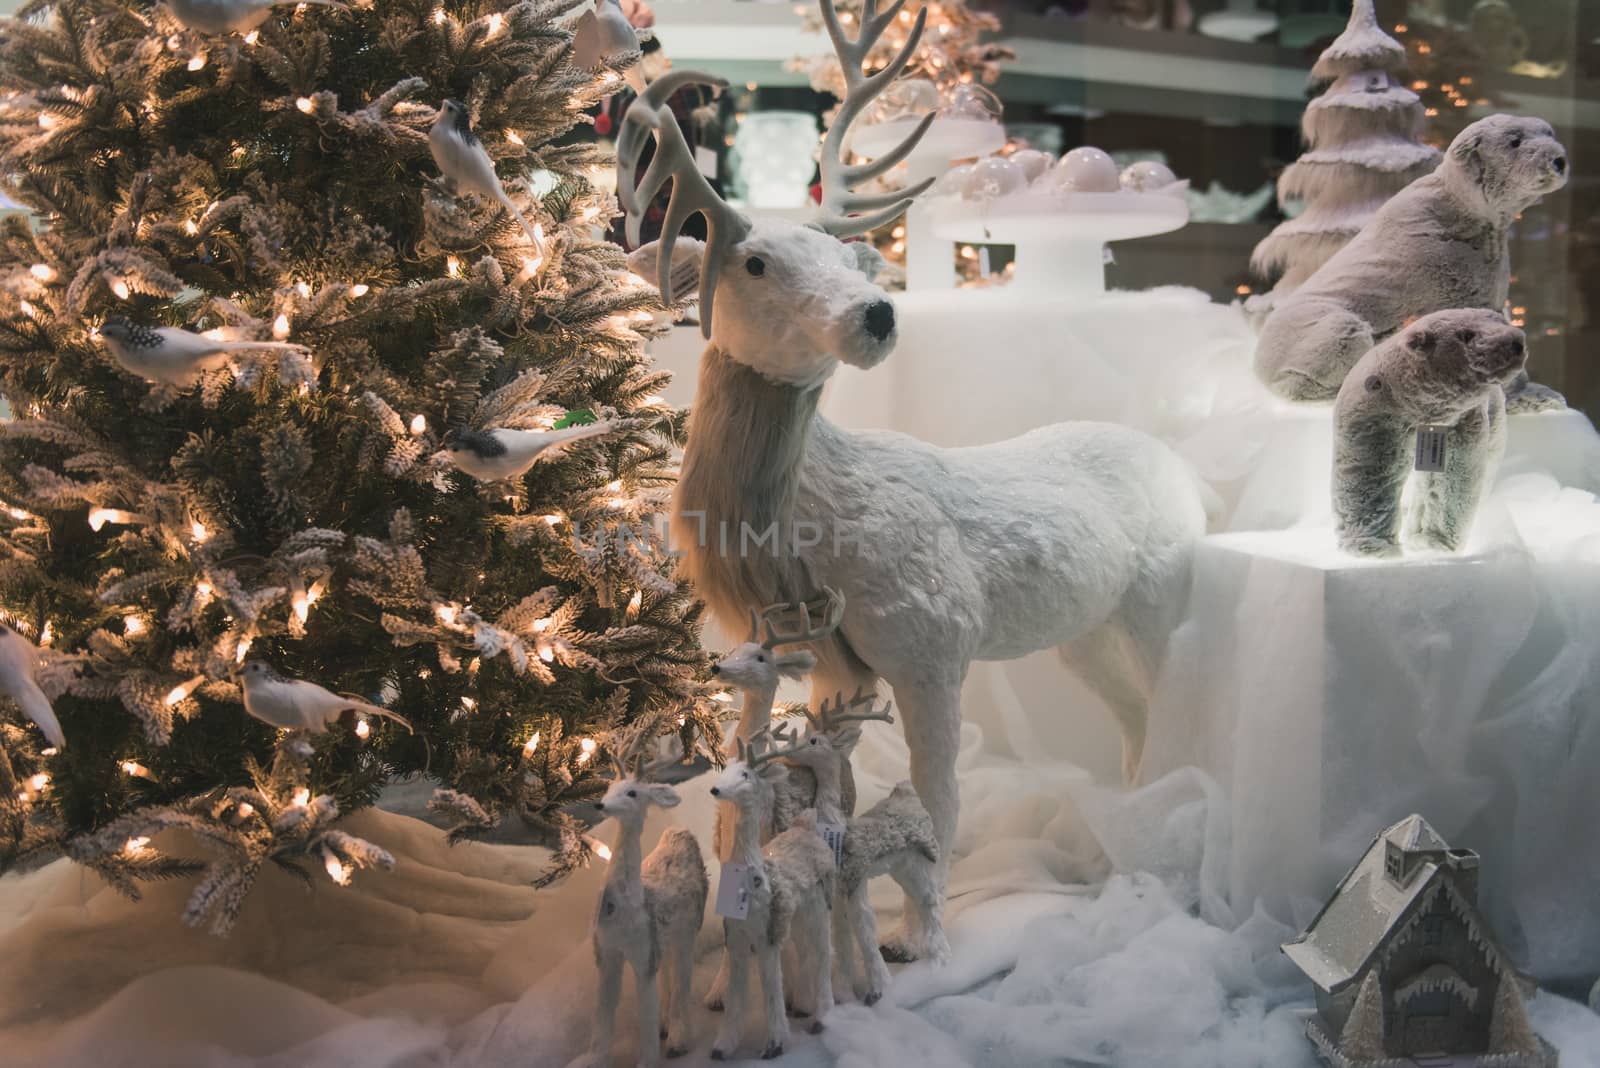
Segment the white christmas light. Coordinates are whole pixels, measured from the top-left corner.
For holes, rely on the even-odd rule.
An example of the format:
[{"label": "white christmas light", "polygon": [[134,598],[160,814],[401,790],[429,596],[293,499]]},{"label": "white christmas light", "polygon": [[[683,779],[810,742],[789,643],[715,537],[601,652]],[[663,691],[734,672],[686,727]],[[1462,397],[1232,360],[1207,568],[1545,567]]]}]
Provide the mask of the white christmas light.
[{"label": "white christmas light", "polygon": [[300,111],[306,114],[310,114],[314,109],[314,103],[310,98],[302,96],[297,99],[296,106]]},{"label": "white christmas light", "polygon": [[508,130],[505,135],[507,140],[514,144],[521,146],[525,144],[522,137],[512,130]]},{"label": "white christmas light", "polygon": [[203,578],[196,583],[195,588],[197,598],[202,601],[208,600],[213,592],[213,585],[207,580]]},{"label": "white christmas light", "polygon": [[306,282],[302,280],[295,283],[294,287],[297,294],[303,298],[310,298],[312,291],[311,286]]},{"label": "white christmas light", "polygon": [[19,299],[19,309],[26,315],[30,317],[34,317],[37,310],[33,304],[25,299]]},{"label": "white christmas light", "polygon": [[202,544],[208,540],[210,535],[202,521],[194,520],[191,524],[191,536],[196,543]]},{"label": "white christmas light", "polygon": [[88,514],[88,524],[93,531],[98,532],[108,523],[127,524],[135,521],[136,517],[134,513],[119,509],[101,507],[91,510]]},{"label": "white christmas light", "polygon": [[443,25],[447,19],[447,15],[442,8],[434,10],[433,19],[436,25]]},{"label": "white christmas light", "polygon": [[244,40],[246,44],[252,46],[258,42],[261,32],[257,29],[251,31],[245,35]]},{"label": "white christmas light", "polygon": [[555,656],[554,649],[549,646],[541,646],[538,651],[538,655],[543,662],[549,663],[553,661]]},{"label": "white christmas light", "polygon": [[417,414],[411,420],[409,429],[412,435],[419,436],[425,432],[427,427],[427,422],[425,416],[421,414]]},{"label": "white christmas light", "polygon": [[489,15],[487,19],[488,30],[489,36],[493,36],[499,32],[502,27],[503,21],[503,15],[497,12]]},{"label": "white christmas light", "polygon": [[45,264],[33,264],[29,269],[33,277],[42,282],[50,282],[56,277],[56,273],[52,268]]},{"label": "white christmas light", "polygon": [[437,606],[435,610],[437,618],[446,625],[453,625],[457,617],[458,608],[453,605],[446,604]]},{"label": "white christmas light", "polygon": [[366,718],[362,717],[357,720],[355,727],[355,733],[357,737],[364,740],[370,735],[371,729],[370,723]]},{"label": "white christmas light", "polygon": [[196,72],[201,70],[206,66],[207,60],[207,54],[203,52],[195,54],[188,62],[187,69],[192,72]]},{"label": "white christmas light", "polygon": [[534,620],[532,628],[535,633],[542,633],[551,625],[552,619],[548,617]]},{"label": "white christmas light", "polygon": [[658,406],[666,403],[665,398],[659,394],[649,394],[644,399],[645,406]]},{"label": "white christmas light", "polygon": [[50,783],[50,777],[47,773],[41,772],[30,777],[27,781],[28,786],[35,794],[43,792]]},{"label": "white christmas light", "polygon": [[463,709],[469,712],[474,711],[477,706],[477,701],[473,698],[469,696],[463,696],[461,699],[461,705]]},{"label": "white christmas light", "polygon": [[201,675],[196,675],[172,689],[165,698],[165,702],[169,706],[175,705],[187,698],[195,689],[205,681],[205,677]]},{"label": "white christmas light", "polygon": [[19,507],[12,507],[8,510],[11,517],[20,521],[31,519],[33,517],[26,510]]},{"label": "white christmas light", "polygon": [[235,810],[237,816],[242,819],[247,818],[254,813],[255,809],[249,802],[240,802],[237,806]]},{"label": "white christmas light", "polygon": [[249,636],[245,636],[239,640],[236,650],[235,658],[237,663],[242,664],[245,660],[251,646],[254,640]]},{"label": "white christmas light", "polygon": [[301,808],[308,806],[310,798],[310,792],[308,788],[302,787],[295,792],[291,802],[294,807]]},{"label": "white christmas light", "polygon": [[612,857],[612,851],[605,843],[593,838],[589,838],[588,841],[593,851],[602,861],[609,862]]},{"label": "white christmas light", "polygon": [[304,624],[308,619],[310,603],[310,599],[306,591],[296,590],[292,596],[292,610],[299,623]]},{"label": "white christmas light", "polygon": [[151,840],[148,836],[131,837],[125,842],[124,851],[128,856],[138,856],[145,850]]},{"label": "white christmas light", "polygon": [[543,520],[548,526],[553,527],[557,526],[562,522],[564,517],[558,513],[544,515]]},{"label": "white christmas light", "polygon": [[58,121],[55,116],[45,112],[41,112],[38,117],[38,123],[41,128],[49,130],[54,128],[58,125]]},{"label": "white christmas light", "polygon": [[524,745],[522,750],[525,757],[532,756],[537,749],[541,736],[540,732],[536,731],[530,737]]},{"label": "white christmas light", "polygon": [[120,765],[121,770],[130,777],[143,778],[149,779],[151,776],[149,769],[136,761],[132,760],[123,760]]},{"label": "white christmas light", "polygon": [[274,338],[280,340],[288,337],[290,332],[290,322],[287,315],[280,313],[274,321],[272,331]]},{"label": "white christmas light", "polygon": [[460,262],[458,258],[454,256],[448,256],[446,264],[448,275],[453,278],[458,276],[460,271]]},{"label": "white christmas light", "polygon": [[198,233],[198,225],[193,219],[185,221],[184,226],[185,233],[190,236],[196,236]]},{"label": "white christmas light", "polygon": [[362,283],[358,283],[351,286],[349,290],[349,295],[353,298],[358,298],[367,294],[371,290],[368,285]]},{"label": "white christmas light", "polygon": [[145,630],[144,620],[139,616],[135,614],[128,614],[124,619],[125,634],[129,636],[137,635]]},{"label": "white christmas light", "polygon": [[119,279],[112,284],[111,289],[115,296],[122,300],[127,300],[131,294],[130,286],[124,281]]},{"label": "white christmas light", "polygon": [[580,753],[577,762],[581,765],[586,763],[592,756],[596,750],[597,744],[593,738],[586,738],[580,739]]},{"label": "white christmas light", "polygon": [[642,590],[637,590],[630,599],[625,613],[626,617],[636,617],[642,606]]}]

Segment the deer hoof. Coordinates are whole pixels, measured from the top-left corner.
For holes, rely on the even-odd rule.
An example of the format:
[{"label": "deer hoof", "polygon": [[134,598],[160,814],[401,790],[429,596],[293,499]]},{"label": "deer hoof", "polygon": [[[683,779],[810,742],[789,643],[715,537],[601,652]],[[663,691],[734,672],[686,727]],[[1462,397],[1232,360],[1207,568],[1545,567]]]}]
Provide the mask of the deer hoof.
[{"label": "deer hoof", "polygon": [[762,1054],[762,1059],[767,1060],[773,1059],[781,1056],[783,1052],[783,1044],[780,1042],[770,1042]]},{"label": "deer hoof", "polygon": [[882,991],[871,991],[862,997],[862,1003],[867,1006],[873,1006],[881,1000],[882,996]]},{"label": "deer hoof", "polygon": [[880,955],[886,963],[909,963],[919,959],[919,955],[909,947],[899,943],[888,943],[880,946]]},{"label": "deer hoof", "polygon": [[724,1009],[723,999],[719,997],[711,996],[705,1000],[705,1008],[713,1012],[722,1012]]},{"label": "deer hoof", "polygon": [[803,1019],[807,1018],[811,1015],[808,1011],[789,1004],[786,1008],[789,1016],[799,1019]]},{"label": "deer hoof", "polygon": [[[687,1046],[669,1046],[665,1051],[665,1057],[672,1059],[684,1056],[687,1052]],[[714,1051],[713,1056],[717,1056]]]},{"label": "deer hoof", "polygon": [[722,1061],[727,1059],[727,1054],[723,1051],[717,1048],[713,1048],[710,1055],[711,1060]]},{"label": "deer hoof", "polygon": [[824,1026],[823,1022],[819,1019],[812,1022],[808,1029],[808,1033],[815,1035],[822,1033]]}]

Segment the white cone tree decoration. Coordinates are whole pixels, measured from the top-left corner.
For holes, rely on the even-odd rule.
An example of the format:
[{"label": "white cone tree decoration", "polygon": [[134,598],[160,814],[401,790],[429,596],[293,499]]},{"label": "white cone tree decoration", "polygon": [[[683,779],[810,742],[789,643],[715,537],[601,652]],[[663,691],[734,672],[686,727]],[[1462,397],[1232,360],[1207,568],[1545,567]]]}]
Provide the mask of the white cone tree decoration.
[{"label": "white cone tree decoration", "polygon": [[1440,151],[1419,141],[1425,114],[1419,97],[1402,83],[1406,58],[1405,48],[1379,28],[1372,0],[1356,0],[1347,28],[1320,56],[1311,73],[1312,84],[1327,86],[1307,107],[1301,126],[1309,150],[1283,172],[1277,189],[1280,205],[1303,201],[1305,212],[1279,226],[1253,250],[1252,267],[1263,278],[1279,278],[1274,293],[1284,294],[1298,287],[1353,236],[1389,197],[1438,165]]}]

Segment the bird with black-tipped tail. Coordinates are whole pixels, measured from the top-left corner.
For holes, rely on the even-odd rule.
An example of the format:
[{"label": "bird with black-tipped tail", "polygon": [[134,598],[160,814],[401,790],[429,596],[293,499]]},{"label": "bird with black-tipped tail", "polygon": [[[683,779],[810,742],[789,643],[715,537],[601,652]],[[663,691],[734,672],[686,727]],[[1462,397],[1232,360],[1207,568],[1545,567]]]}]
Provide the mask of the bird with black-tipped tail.
[{"label": "bird with black-tipped tail", "polygon": [[303,353],[308,351],[305,346],[288,342],[241,340],[224,341],[174,327],[146,327],[119,315],[106,320],[99,329],[100,336],[115,361],[126,370],[153,383],[184,387],[192,385],[203,373],[225,367],[237,353],[256,351],[286,351]]},{"label": "bird with black-tipped tail", "polygon": [[322,733],[347,710],[362,714],[394,720],[412,732],[411,724],[404,717],[366,701],[336,694],[312,682],[287,677],[262,661],[248,661],[241,670],[245,709],[249,715],[276,727]]},{"label": "bird with black-tipped tail", "polygon": [[484,146],[472,128],[470,116],[463,105],[447,98],[442,103],[429,132],[429,144],[433,157],[443,176],[464,192],[489,199],[501,205],[514,217],[542,257],[544,245],[542,233],[528,221],[506,193]]},{"label": "bird with black-tipped tail", "polygon": [[11,628],[0,624],[0,693],[16,703],[27,717],[38,726],[50,743],[58,749],[65,749],[66,740],[50,701],[37,682],[40,653],[38,648]]},{"label": "bird with black-tipped tail", "polygon": [[517,477],[528,471],[537,461],[555,459],[569,446],[581,440],[609,433],[614,427],[609,421],[545,431],[505,429],[477,430],[452,430],[446,434],[443,442],[445,456],[459,469],[481,481],[495,481]]}]

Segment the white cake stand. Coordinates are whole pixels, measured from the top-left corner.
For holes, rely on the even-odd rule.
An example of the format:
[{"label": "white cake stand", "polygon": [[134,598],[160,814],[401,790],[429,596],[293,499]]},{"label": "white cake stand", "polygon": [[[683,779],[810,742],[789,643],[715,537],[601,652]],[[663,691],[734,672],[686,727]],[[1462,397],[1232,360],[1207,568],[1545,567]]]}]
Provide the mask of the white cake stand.
[{"label": "white cake stand", "polygon": [[975,201],[943,196],[927,204],[933,235],[946,241],[980,244],[1011,244],[1017,247],[1014,286],[1087,295],[1105,293],[1104,243],[1148,236],[1180,229],[1189,219],[1186,199],[1169,193],[1140,193],[1136,192],[1084,193],[1023,191],[988,201]]},{"label": "white cake stand", "polygon": [[[937,117],[907,160],[908,185],[944,175],[953,161],[989,155],[1004,145],[1007,135],[999,122]],[[955,287],[955,273],[949,247],[931,232],[927,205],[920,201],[909,209],[906,219],[906,264],[908,289]],[[911,118],[858,127],[854,132],[850,150],[863,157],[872,160],[898,146],[915,128],[920,119]]]}]

